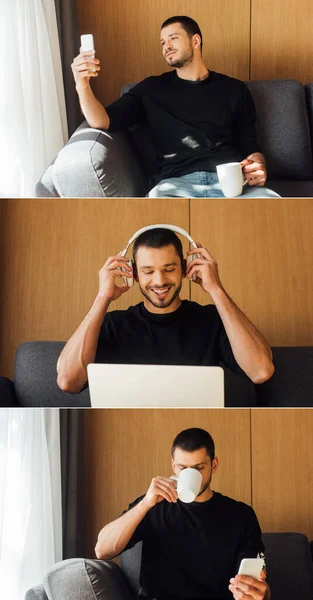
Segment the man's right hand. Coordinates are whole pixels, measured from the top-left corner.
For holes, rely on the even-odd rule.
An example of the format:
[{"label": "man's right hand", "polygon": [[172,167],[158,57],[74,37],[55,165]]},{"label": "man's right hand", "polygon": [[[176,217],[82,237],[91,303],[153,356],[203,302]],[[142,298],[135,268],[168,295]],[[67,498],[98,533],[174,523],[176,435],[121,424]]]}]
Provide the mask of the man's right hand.
[{"label": "man's right hand", "polygon": [[169,502],[177,502],[178,495],[176,489],[176,481],[172,479],[157,476],[152,479],[151,483],[147,492],[144,498],[143,497],[143,502],[149,509],[165,499]]},{"label": "man's right hand", "polygon": [[71,66],[75,81],[76,85],[76,88],[78,91],[85,88],[89,86],[89,82],[91,77],[97,77],[100,70],[100,62],[98,58],[94,58],[94,51],[82,52],[76,57],[75,57]]},{"label": "man's right hand", "polygon": [[133,273],[132,270],[127,263],[129,259],[125,257],[121,257],[121,252],[119,255],[109,258],[99,272],[99,289],[98,296],[103,298],[109,302],[113,301],[119,298],[123,294],[130,288],[125,284],[119,287],[116,283],[116,278],[121,276],[132,277]]}]

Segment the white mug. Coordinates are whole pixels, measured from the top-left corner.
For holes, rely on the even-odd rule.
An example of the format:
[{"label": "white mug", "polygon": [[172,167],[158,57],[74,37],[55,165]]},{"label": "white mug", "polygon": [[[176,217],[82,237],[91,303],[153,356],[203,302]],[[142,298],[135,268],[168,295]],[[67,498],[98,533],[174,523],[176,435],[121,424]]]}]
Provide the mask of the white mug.
[{"label": "white mug", "polygon": [[177,489],[178,497],[182,502],[189,503],[194,501],[198,494],[201,488],[202,481],[202,477],[200,472],[196,469],[192,468],[186,468],[181,471],[178,478],[174,476],[170,478],[177,481]]},{"label": "white mug", "polygon": [[241,195],[243,186],[248,182],[244,177],[241,163],[237,162],[230,163],[222,164],[216,167],[219,181],[221,186],[222,191],[225,197],[235,197]]}]

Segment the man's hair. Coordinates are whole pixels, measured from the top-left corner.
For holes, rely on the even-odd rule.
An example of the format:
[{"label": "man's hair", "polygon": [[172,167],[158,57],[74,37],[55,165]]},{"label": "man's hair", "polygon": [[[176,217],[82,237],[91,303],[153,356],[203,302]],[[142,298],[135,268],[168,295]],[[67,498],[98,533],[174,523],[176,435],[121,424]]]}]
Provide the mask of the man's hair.
[{"label": "man's hair", "polygon": [[139,247],[144,246],[152,248],[161,248],[170,245],[174,246],[177,254],[181,260],[181,264],[183,267],[183,253],[182,244],[180,240],[176,234],[172,231],[167,229],[161,228],[155,228],[142,233],[135,241],[133,247],[133,260],[135,264],[137,252]]},{"label": "man's hair", "polygon": [[202,40],[202,34],[198,24],[195,20],[187,16],[175,16],[167,19],[161,26],[161,31],[165,27],[174,23],[180,23],[182,27],[186,32],[190,38],[197,33],[200,37],[201,43],[200,47],[202,52],[203,41]]},{"label": "man's hair", "polygon": [[201,448],[205,448],[209,457],[213,460],[215,456],[215,445],[212,437],[207,431],[200,428],[190,428],[180,432],[175,438],[172,445],[171,452],[173,457],[176,448],[179,448],[185,451],[190,452],[201,449]]}]

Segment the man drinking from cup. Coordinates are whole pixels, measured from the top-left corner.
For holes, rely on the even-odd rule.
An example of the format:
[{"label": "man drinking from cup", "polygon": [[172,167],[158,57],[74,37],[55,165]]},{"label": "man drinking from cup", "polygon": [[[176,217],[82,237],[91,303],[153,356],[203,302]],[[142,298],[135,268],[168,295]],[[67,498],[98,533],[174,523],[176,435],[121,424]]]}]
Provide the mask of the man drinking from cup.
[{"label": "man drinking from cup", "polygon": [[188,16],[176,16],[168,19],[161,25],[160,40],[163,55],[168,66],[175,70],[160,75],[146,78],[105,109],[95,97],[90,86],[90,78],[99,76],[100,62],[92,52],[81,52],[71,64],[83,114],[91,127],[115,132],[124,130],[138,123],[145,123],[149,127],[159,169],[151,179],[150,197],[222,197],[223,193],[215,168],[220,164],[240,162],[247,182],[243,192],[243,196],[278,197],[276,193],[264,187],[267,177],[265,160],[257,144],[255,125],[256,117],[254,104],[248,88],[243,82],[207,69],[202,57],[202,35],[198,24]]},{"label": "man drinking from cup", "polygon": [[95,550],[98,559],[109,559],[142,542],[142,551],[139,598],[153,600],[226,600],[233,597],[237,600],[270,600],[270,590],[265,581],[265,565],[258,578],[236,574],[243,558],[264,557],[264,549],[257,517],[250,506],[227,497],[211,489],[211,480],[218,467],[218,459],[215,455],[214,441],[208,432],[199,428],[191,428],[178,433],[172,445],[172,467],[175,475],[171,477],[158,476],[153,478],[147,492],[132,502],[119,518],[105,526],[99,534]]}]

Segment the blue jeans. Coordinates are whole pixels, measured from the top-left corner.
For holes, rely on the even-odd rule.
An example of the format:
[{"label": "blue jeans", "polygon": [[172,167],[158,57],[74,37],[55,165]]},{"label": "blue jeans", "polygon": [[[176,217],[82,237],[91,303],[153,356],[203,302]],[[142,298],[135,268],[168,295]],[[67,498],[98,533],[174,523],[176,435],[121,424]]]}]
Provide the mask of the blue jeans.
[{"label": "blue jeans", "polygon": [[[175,177],[162,180],[153,188],[149,192],[148,196],[154,198],[178,197],[185,198],[213,198],[224,197],[219,183],[217,174],[212,172],[198,171],[178,177]],[[243,189],[243,193],[240,197],[258,197],[256,198],[280,197],[277,193],[265,187],[257,186],[250,186],[246,185]]]}]

